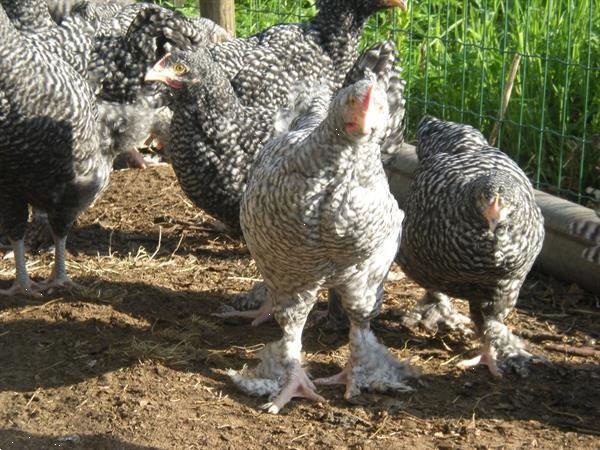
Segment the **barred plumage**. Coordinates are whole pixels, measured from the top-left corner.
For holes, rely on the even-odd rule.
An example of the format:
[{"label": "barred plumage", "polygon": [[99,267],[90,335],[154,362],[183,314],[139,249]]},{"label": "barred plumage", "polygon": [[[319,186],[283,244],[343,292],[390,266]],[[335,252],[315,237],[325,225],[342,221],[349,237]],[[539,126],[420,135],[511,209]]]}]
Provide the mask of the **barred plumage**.
[{"label": "barred plumage", "polygon": [[133,4],[136,0],[47,0],[48,8],[50,14],[52,18],[57,24],[61,24],[64,19],[74,14],[80,14],[83,12],[87,13],[87,7],[93,8],[95,14],[101,15],[104,17],[109,17],[115,14],[125,6]]},{"label": "barred plumage", "polygon": [[201,47],[212,41],[214,31],[208,23],[199,28],[195,22],[165,8],[150,4],[114,5],[103,5],[110,13],[98,14],[99,7],[82,0],[77,3],[78,12],[65,17],[58,27],[51,19],[46,6],[46,0],[2,0],[2,4],[9,10],[11,19],[28,40],[35,40],[37,48],[60,56],[86,78],[99,101],[106,102],[103,106],[100,121],[107,130],[107,135],[116,137],[111,144],[116,151],[130,151],[132,148],[117,148],[118,144],[135,142],[139,144],[147,138],[154,120],[165,120],[163,113],[154,115],[152,109],[162,106],[167,100],[165,93],[157,90],[156,86],[144,85],[144,76],[149,67],[173,46],[181,48]]},{"label": "barred plumage", "polygon": [[343,89],[329,103],[328,96],[318,90],[308,108],[293,122],[289,131],[269,141],[256,157],[242,201],[240,219],[246,242],[266,283],[268,295],[273,301],[275,318],[283,329],[283,339],[268,346],[257,369],[230,374],[235,383],[246,392],[256,394],[270,393],[271,399],[265,408],[275,414],[295,395],[321,400],[301,366],[300,355],[302,329],[320,288],[335,288],[351,321],[350,339],[352,354],[348,367],[339,376],[316,381],[346,384],[346,397],[351,398],[363,389],[382,390],[390,389],[411,390],[403,381],[412,371],[391,356],[384,347],[377,343],[368,326],[370,319],[377,314],[382,301],[382,285],[396,252],[400,237],[402,214],[390,192],[380,157],[380,142],[388,115],[386,92],[373,81],[361,80]]},{"label": "barred plumage", "polygon": [[[71,283],[65,271],[65,244],[68,231],[78,214],[91,204],[107,183],[113,156],[103,149],[97,123],[97,111],[93,94],[86,82],[69,64],[37,44],[36,40],[24,39],[9,21],[4,9],[0,8],[0,89],[3,108],[0,123],[0,225],[10,238],[14,249],[17,272],[13,287],[0,293],[11,295],[18,292],[31,293],[37,290]],[[34,285],[28,276],[25,264],[23,239],[28,215],[28,204],[46,212],[55,239],[56,253],[55,265],[50,279],[41,286]]]},{"label": "barred plumage", "polygon": [[[239,228],[239,205],[250,167],[257,151],[273,133],[273,109],[261,107],[246,107],[240,103],[224,73],[215,65],[209,52],[204,50],[193,52],[176,51],[168,55],[156,64],[153,70],[147,74],[147,80],[161,81],[170,86],[173,96],[171,129],[172,143],[171,156],[174,169],[183,190],[194,203],[231,227],[235,233]],[[179,69],[183,72],[179,75],[175,69]]]},{"label": "barred plumage", "polygon": [[446,318],[457,323],[463,322],[453,318],[453,311],[448,312],[447,301],[443,294],[468,299],[471,317],[484,344],[483,359],[496,374],[495,352],[523,374],[527,371],[521,363],[530,356],[523,348],[522,344],[502,323],[516,303],[520,288],[541,249],[544,236],[543,217],[536,203],[531,183],[521,169],[500,150],[490,146],[480,132],[469,126],[442,121],[432,117],[424,117],[417,129],[417,150],[419,164],[406,201],[404,228],[398,260],[406,273],[429,292],[412,317],[430,316],[424,323],[431,327]]},{"label": "barred plumage", "polygon": [[[167,9],[148,4],[123,6],[114,4],[102,6],[96,6],[86,1],[79,1],[75,12],[62,20],[59,26],[50,19],[45,0],[1,0],[2,5],[10,12],[11,21],[19,28],[23,40],[35,46],[41,53],[52,55],[64,60],[84,78],[96,97],[98,131],[102,149],[114,155],[125,152],[138,156],[137,161],[143,163],[136,148],[148,138],[149,133],[162,127],[170,121],[170,116],[155,108],[168,100],[165,92],[144,84],[143,78],[148,68],[172,45],[187,48],[206,45],[210,40],[210,24],[200,28],[192,21]],[[69,90],[75,87],[65,84],[64,89]],[[168,146],[168,142],[162,142],[163,147]],[[82,106],[75,104],[71,108],[77,108]]]},{"label": "barred plumage", "polygon": [[285,104],[293,87],[300,81],[309,83],[326,82],[333,91],[340,88],[345,76],[354,63],[357,56],[358,46],[365,24],[369,16],[382,9],[398,6],[405,9],[405,0],[319,0],[317,3],[318,13],[306,23],[294,24],[278,24],[247,38],[241,38],[209,47],[214,59],[219,64],[229,78],[236,93],[242,102],[249,105],[270,107]]}]

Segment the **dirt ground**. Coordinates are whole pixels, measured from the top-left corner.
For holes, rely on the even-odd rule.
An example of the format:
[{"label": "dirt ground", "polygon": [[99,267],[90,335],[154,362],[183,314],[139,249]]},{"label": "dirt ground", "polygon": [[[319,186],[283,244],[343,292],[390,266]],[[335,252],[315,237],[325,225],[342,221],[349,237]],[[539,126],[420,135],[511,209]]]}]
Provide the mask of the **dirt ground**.
[{"label": "dirt ground", "polygon": [[[423,292],[394,268],[395,280],[387,282],[385,308],[373,324],[376,335],[397,355],[423,370],[412,394],[365,394],[351,403],[343,399],[343,387],[321,387],[325,405],[295,399],[278,416],[269,415],[258,409],[265,399],[249,397],[237,391],[226,375],[226,369],[256,364],[255,351],[281,335],[275,321],[253,329],[247,322],[229,323],[211,316],[260,277],[244,245],[207,225],[208,218],[184,197],[169,166],[146,169],[116,171],[106,194],[80,218],[69,239],[68,272],[85,290],[47,294],[43,299],[0,298],[0,449],[85,449],[304,448],[475,448],[480,449],[559,448],[600,449],[600,311],[599,298],[538,274],[531,276],[521,292],[520,304],[508,322],[527,340],[532,351],[546,356],[548,363],[534,363],[530,377],[522,379],[512,374],[495,380],[484,367],[462,372],[455,364],[476,349],[476,341],[456,334],[432,334],[403,328],[399,322],[403,313]],[[313,376],[331,375],[342,367],[348,354],[346,333],[326,331],[315,326],[304,331],[304,347],[307,366]],[[48,275],[52,258],[44,253],[28,257],[28,266],[35,280]],[[14,275],[13,258],[0,260],[0,288],[8,287]]]}]

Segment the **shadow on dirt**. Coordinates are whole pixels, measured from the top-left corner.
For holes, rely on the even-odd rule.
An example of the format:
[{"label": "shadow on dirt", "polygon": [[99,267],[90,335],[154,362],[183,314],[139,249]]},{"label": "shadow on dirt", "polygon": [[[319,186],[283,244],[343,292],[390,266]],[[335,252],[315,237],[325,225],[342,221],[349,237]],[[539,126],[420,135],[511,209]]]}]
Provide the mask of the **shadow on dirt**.
[{"label": "shadow on dirt", "polygon": [[27,433],[19,430],[9,429],[0,429],[0,448],[3,450],[36,450],[52,448],[80,448],[88,450],[160,450],[156,447],[151,447],[133,444],[124,442],[109,435],[71,435],[56,437],[58,436],[46,436]]},{"label": "shadow on dirt", "polygon": [[[211,316],[222,302],[229,302],[232,297],[217,291],[174,291],[141,283],[119,283],[79,279],[79,283],[93,285],[100,295],[85,293],[49,299],[44,302],[13,299],[1,309],[14,307],[17,301],[25,302],[30,311],[27,319],[6,321],[0,329],[0,391],[26,392],[42,388],[70,385],[147,360],[154,360],[178,371],[197,373],[215,381],[224,393],[242,404],[257,408],[265,399],[253,399],[239,393],[225,375],[225,369],[257,364],[256,350],[266,343],[278,339],[281,332],[274,321],[255,328],[245,324],[231,325]],[[375,332],[386,345],[407,357],[416,357],[423,374],[419,381],[411,383],[416,389],[414,393],[389,395],[365,394],[359,400],[372,407],[396,415],[401,410],[423,420],[432,417],[522,419],[551,424],[563,430],[576,430],[583,433],[597,433],[600,420],[596,402],[600,395],[597,364],[558,362],[534,365],[530,377],[525,379],[509,374],[500,380],[494,379],[484,368],[463,372],[451,365],[439,370],[451,356],[463,353],[468,342],[452,337],[442,341],[436,337],[420,337],[400,327],[394,329],[387,325],[391,318],[385,316],[374,321]],[[347,343],[346,332],[328,332],[318,327],[306,329],[303,341],[311,374],[315,376],[331,375],[342,368],[345,360],[327,356]],[[343,398],[343,386],[321,388],[326,398],[341,409],[350,406]],[[94,317],[94,308],[110,304],[114,313],[100,320]],[[45,310],[38,320],[35,313],[36,308]],[[141,448],[124,444],[115,448]],[[292,402],[289,408],[296,408],[298,403]],[[113,448],[108,440],[104,448]],[[347,348],[341,354],[347,356]]]},{"label": "shadow on dirt", "polygon": [[[128,231],[106,228],[97,223],[82,226],[75,228],[69,237],[67,246],[69,251],[76,255],[82,253],[89,256],[116,254],[122,255],[137,254],[142,247],[147,251],[151,253],[157,250],[156,257],[168,256],[177,251],[177,255],[184,256],[190,254],[197,256],[207,256],[224,259],[250,254],[239,240],[224,234],[216,230],[209,224],[201,222],[195,223],[191,222],[181,223],[172,218],[160,219],[153,231]],[[236,248],[215,248],[214,241],[227,242]]]}]

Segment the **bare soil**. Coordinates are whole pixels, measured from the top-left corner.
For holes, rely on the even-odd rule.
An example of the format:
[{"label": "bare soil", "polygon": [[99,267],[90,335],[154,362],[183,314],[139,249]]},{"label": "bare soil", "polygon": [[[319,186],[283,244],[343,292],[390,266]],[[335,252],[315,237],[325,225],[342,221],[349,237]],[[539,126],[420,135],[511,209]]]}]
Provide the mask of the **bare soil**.
[{"label": "bare soil", "polygon": [[[266,399],[249,397],[237,391],[226,375],[226,369],[256,364],[255,351],[281,335],[275,321],[253,328],[247,322],[229,323],[211,316],[260,277],[244,244],[209,226],[210,218],[191,204],[181,191],[170,167],[115,171],[110,187],[98,202],[81,216],[69,238],[68,270],[75,281],[86,287],[78,291],[57,291],[37,300],[23,297],[0,298],[0,449],[71,449],[316,448],[475,448],[480,449],[559,448],[600,449],[600,311],[598,297],[535,273],[524,286],[518,308],[509,318],[510,325],[528,340],[530,351],[545,355],[548,363],[536,362],[526,380],[512,374],[495,380],[484,367],[462,372],[455,364],[474,350],[477,342],[454,333],[434,335],[401,327],[401,316],[424,292],[394,268],[395,280],[387,282],[384,311],[372,324],[377,335],[399,358],[408,359],[423,371],[413,393],[383,395],[366,393],[351,403],[343,399],[343,387],[322,387],[325,405],[295,399],[277,416],[266,414],[258,408]],[[304,332],[306,364],[312,376],[330,375],[342,368],[348,353],[346,332],[329,332],[315,325]],[[29,255],[28,267],[35,280],[49,275],[51,255]],[[8,288],[14,275],[13,258],[0,260],[0,288]]]}]

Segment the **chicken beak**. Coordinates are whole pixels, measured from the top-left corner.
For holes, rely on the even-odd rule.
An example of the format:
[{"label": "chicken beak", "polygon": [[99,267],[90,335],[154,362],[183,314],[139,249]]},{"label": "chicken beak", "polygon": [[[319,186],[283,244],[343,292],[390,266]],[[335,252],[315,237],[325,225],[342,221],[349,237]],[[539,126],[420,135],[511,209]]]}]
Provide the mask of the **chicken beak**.
[{"label": "chicken beak", "polygon": [[173,73],[164,66],[166,66],[165,62],[166,58],[170,56],[170,53],[159,60],[146,74],[144,80],[145,82],[149,82],[156,81],[166,83],[168,82],[169,78],[173,76]]},{"label": "chicken beak", "polygon": [[402,11],[406,11],[407,9],[407,4],[405,0],[384,0],[383,3],[385,6],[392,7],[399,7]]},{"label": "chicken beak", "polygon": [[494,232],[499,223],[501,217],[502,207],[500,204],[500,198],[497,193],[489,203],[484,213],[484,215],[488,223],[489,228],[491,232]]},{"label": "chicken beak", "polygon": [[356,118],[356,128],[359,133],[366,136],[366,135],[370,134],[375,125],[378,118],[376,111],[373,92],[374,85],[370,85],[359,107],[359,111]]}]

